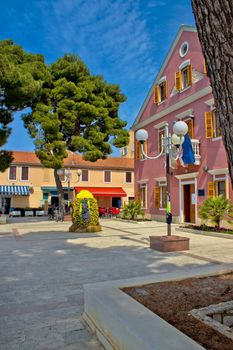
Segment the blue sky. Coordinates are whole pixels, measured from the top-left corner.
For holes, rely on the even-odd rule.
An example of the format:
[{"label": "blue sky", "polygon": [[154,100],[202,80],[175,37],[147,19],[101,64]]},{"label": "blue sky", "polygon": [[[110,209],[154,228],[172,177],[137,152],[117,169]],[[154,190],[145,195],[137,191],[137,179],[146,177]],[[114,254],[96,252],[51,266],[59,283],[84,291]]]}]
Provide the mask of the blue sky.
[{"label": "blue sky", "polygon": [[[127,101],[120,107],[120,117],[128,122],[128,128],[131,126],[137,114],[169,48],[181,24],[195,25],[191,7],[191,0],[72,0],[0,0],[0,39],[12,38],[17,44],[22,45],[25,50],[44,55],[49,64],[65,53],[74,53],[79,55],[87,65],[92,74],[101,74],[108,82],[120,84],[122,91],[127,95]],[[12,124],[13,132],[6,147],[7,149],[34,150],[33,144],[22,124],[20,114],[15,114],[15,120]]]}]

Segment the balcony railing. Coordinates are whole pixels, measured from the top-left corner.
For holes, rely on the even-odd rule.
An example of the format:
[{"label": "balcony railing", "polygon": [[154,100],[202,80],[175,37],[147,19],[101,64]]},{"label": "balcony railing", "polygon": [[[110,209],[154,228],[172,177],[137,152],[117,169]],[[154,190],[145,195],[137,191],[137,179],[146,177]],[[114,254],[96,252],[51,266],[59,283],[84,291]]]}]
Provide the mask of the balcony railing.
[{"label": "balcony railing", "polygon": [[194,154],[195,160],[195,165],[200,165],[201,156],[200,153],[200,146],[199,148],[200,143],[199,140],[195,139],[191,139],[192,146]]}]

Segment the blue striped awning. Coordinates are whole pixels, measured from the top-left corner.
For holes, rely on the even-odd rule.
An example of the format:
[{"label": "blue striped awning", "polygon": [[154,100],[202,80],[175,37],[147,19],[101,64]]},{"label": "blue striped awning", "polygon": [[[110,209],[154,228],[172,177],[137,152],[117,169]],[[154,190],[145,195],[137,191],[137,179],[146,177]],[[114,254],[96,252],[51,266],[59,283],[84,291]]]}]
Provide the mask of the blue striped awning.
[{"label": "blue striped awning", "polygon": [[29,186],[16,186],[0,185],[0,194],[5,195],[11,195],[28,196],[30,194],[29,190]]}]

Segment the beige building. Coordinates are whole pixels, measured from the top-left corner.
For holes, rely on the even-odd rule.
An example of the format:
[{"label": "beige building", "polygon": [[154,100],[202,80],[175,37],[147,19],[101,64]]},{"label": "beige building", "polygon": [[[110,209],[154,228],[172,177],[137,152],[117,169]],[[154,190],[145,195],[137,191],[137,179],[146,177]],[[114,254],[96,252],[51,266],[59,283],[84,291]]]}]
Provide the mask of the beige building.
[{"label": "beige building", "polygon": [[[110,158],[93,162],[84,161],[80,155],[70,152],[64,163],[64,168],[66,172],[70,173],[70,178],[61,174],[64,191],[64,199],[68,202],[68,192],[70,191],[70,199],[83,188],[90,190],[96,198],[100,207],[123,207],[124,203],[134,198],[134,160],[127,158]],[[14,160],[9,168],[4,173],[0,173],[0,206],[2,211],[7,214],[11,208],[38,208],[42,207],[46,204],[50,205],[58,203],[58,195],[54,178],[54,170],[43,167],[34,152],[29,152],[13,151]]]},{"label": "beige building", "polygon": [[120,157],[125,158],[134,158],[134,132],[133,130],[129,130],[129,142],[127,146],[121,148],[120,151]]}]

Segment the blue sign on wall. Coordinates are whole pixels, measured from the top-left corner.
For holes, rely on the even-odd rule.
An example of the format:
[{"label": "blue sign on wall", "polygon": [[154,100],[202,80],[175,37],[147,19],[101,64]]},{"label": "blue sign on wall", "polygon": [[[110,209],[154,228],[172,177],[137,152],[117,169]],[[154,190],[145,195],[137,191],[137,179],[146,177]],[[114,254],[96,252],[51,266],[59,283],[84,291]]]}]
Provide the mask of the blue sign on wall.
[{"label": "blue sign on wall", "polygon": [[203,189],[198,189],[198,196],[205,196],[205,190]]}]

